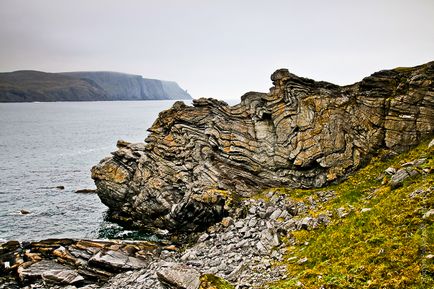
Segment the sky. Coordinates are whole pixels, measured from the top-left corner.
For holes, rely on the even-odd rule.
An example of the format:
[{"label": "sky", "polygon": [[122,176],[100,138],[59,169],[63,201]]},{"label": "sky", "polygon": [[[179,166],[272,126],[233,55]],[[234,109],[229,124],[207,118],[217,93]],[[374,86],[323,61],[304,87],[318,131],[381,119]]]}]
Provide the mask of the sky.
[{"label": "sky", "polygon": [[414,66],[434,60],[434,0],[327,0],[266,0],[35,0],[0,0],[0,72],[29,69],[51,72],[74,71],[116,71],[142,75],[143,77],[176,81],[194,97],[212,97],[220,99],[235,99],[249,91],[267,92],[272,85],[269,77],[276,69],[285,68],[297,75],[344,85],[356,82],[376,71],[402,66]]}]

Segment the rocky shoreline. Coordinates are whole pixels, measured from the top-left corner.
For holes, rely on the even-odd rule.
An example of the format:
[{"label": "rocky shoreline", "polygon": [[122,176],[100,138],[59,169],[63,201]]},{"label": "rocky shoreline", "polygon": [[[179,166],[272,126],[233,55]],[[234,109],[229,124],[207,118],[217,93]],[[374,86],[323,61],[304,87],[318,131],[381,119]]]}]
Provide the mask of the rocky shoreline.
[{"label": "rocky shoreline", "polygon": [[51,239],[38,242],[22,242],[10,241],[0,245],[0,264],[3,283],[0,288],[81,288],[90,289],[103,288],[107,289],[124,288],[136,289],[167,288],[180,288],[197,289],[204,280],[204,276],[215,276],[226,279],[237,288],[260,288],[266,284],[286,278],[286,267],[278,264],[286,252],[286,245],[281,241],[291,231],[311,229],[328,223],[331,217],[323,214],[316,217],[308,216],[307,211],[315,209],[317,202],[326,202],[334,197],[333,191],[322,191],[313,196],[308,203],[291,201],[276,190],[271,190],[260,198],[244,200],[231,211],[231,215],[197,235],[196,242],[182,248],[172,245],[164,245],[141,241],[91,240]]},{"label": "rocky shoreline", "polygon": [[[274,282],[288,279],[290,273],[287,268],[288,262],[301,265],[308,261],[306,258],[292,254],[290,247],[298,245],[294,234],[327,228],[332,222],[341,221],[351,215],[360,215],[369,213],[372,209],[368,207],[355,208],[349,204],[333,209],[330,205],[338,197],[333,189],[315,190],[302,198],[290,194],[284,189],[268,189],[252,197],[233,201],[226,208],[228,215],[202,232],[192,233],[189,237],[191,241],[186,244],[178,243],[174,245],[167,241],[155,243],[145,241],[49,239],[36,242],[23,242],[11,241],[0,244],[0,289],[30,289],[34,288],[49,289],[115,289],[119,288],[132,289],[178,289],[267,288]],[[412,179],[425,178],[434,172],[428,157],[413,159],[386,167],[376,177],[378,181],[392,189],[400,187]],[[416,189],[408,196],[411,200],[432,195],[434,187],[428,189]],[[427,209],[421,217],[426,220],[434,216],[434,209]],[[434,150],[434,138],[427,146],[426,151]],[[390,153],[386,152],[381,158],[390,158]],[[373,196],[368,194],[367,199]]]}]

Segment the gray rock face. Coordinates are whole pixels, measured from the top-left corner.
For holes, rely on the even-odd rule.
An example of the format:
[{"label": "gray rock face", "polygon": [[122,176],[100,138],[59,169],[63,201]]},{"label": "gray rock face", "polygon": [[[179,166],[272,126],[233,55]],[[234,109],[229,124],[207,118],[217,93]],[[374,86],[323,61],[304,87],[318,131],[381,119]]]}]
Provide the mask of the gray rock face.
[{"label": "gray rock face", "polygon": [[332,181],[340,180],[359,167],[380,148],[401,151],[417,144],[424,138],[432,134],[434,129],[434,62],[412,68],[400,68],[375,73],[356,84],[342,87],[324,82],[318,82],[291,74],[285,69],[277,70],[271,77],[274,85],[268,94],[251,92],[241,97],[241,103],[232,107],[223,102],[211,99],[193,100],[193,108],[177,101],[171,109],[161,113],[151,128],[149,137],[141,144],[118,143],[119,149],[92,169],[92,174],[100,200],[110,208],[112,220],[142,228],[160,228],[175,231],[190,231],[203,228],[223,218],[227,199],[250,196],[259,190],[271,187],[320,187]]},{"label": "gray rock face", "polygon": [[0,102],[58,101],[93,101],[116,100],[145,100],[168,99],[191,99],[191,96],[174,82],[151,79],[146,79],[140,76],[114,72],[79,72],[57,73],[48,73],[37,71],[17,71],[9,73],[0,73]]}]

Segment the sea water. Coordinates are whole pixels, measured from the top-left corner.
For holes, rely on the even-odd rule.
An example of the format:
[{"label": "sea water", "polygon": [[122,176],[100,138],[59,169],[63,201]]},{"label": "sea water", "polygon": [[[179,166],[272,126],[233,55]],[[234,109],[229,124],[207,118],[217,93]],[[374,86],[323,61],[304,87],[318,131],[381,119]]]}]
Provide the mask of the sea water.
[{"label": "sea water", "polygon": [[[90,175],[90,168],[116,149],[116,140],[121,139],[132,142],[142,142],[147,134],[146,129],[150,127],[160,111],[170,108],[174,101],[117,101],[113,102],[63,102],[41,103],[0,103],[0,239],[9,240],[36,240],[48,238],[86,238],[119,237],[125,233],[103,219],[107,209],[95,194],[75,194],[78,189],[91,189],[95,188]],[[119,235],[109,235],[112,231]],[[21,210],[29,211],[22,215]],[[64,189],[56,188],[63,185]]]}]

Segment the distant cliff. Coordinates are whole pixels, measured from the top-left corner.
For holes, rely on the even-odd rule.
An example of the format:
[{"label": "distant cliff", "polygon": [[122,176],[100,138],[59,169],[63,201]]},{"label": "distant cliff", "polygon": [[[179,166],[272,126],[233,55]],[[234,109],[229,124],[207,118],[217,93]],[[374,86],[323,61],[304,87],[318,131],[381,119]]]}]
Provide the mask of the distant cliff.
[{"label": "distant cliff", "polygon": [[106,91],[110,98],[117,100],[132,100],[155,99],[191,99],[191,97],[186,91],[181,89],[176,82],[151,79],[146,79],[139,75],[126,74],[115,72],[71,72],[67,73],[61,73],[64,75],[87,80],[91,80]]},{"label": "distant cliff", "polygon": [[63,101],[97,101],[120,100],[153,100],[176,99],[191,99],[190,95],[179,87],[175,82],[152,79],[146,79],[138,75],[134,75],[115,72],[80,72],[48,73],[37,71],[18,71],[7,73],[0,73],[0,102]]}]

